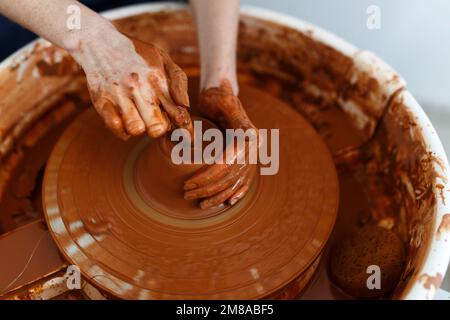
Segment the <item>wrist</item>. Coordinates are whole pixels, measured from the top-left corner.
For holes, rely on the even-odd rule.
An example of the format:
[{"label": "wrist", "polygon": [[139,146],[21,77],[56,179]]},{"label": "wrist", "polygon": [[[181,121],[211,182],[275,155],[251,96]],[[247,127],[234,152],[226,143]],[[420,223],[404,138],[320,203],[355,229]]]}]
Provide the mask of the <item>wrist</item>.
[{"label": "wrist", "polygon": [[83,65],[83,58],[90,50],[88,49],[94,47],[97,52],[103,47],[102,43],[105,43],[107,38],[115,38],[124,37],[114,26],[111,22],[99,16],[95,21],[85,21],[80,29],[69,30],[65,35],[63,39],[63,48],[69,52],[79,64]]},{"label": "wrist", "polygon": [[[202,72],[201,78],[200,89],[202,91],[212,88],[218,88],[222,87],[223,83],[228,83],[231,88],[232,93],[237,97],[239,89],[238,86],[237,77],[235,69],[231,68],[227,69],[216,68],[210,71],[207,70]],[[208,68],[202,68],[204,70]]]}]

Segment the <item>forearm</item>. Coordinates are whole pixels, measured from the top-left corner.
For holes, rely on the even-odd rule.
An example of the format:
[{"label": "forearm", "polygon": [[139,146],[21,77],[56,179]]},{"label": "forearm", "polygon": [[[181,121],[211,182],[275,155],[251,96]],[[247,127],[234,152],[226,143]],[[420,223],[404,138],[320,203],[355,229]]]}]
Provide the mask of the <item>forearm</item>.
[{"label": "forearm", "polygon": [[213,87],[219,87],[224,79],[230,81],[234,94],[238,94],[238,89],[236,71],[236,53],[237,37],[239,18],[239,0],[191,0],[191,4],[196,22],[199,42],[201,61],[201,90]]},{"label": "forearm", "polygon": [[[72,52],[76,51],[80,46],[83,39],[91,38],[96,38],[95,34],[115,29],[111,23],[107,20],[77,1],[73,0],[16,0],[12,1],[0,1],[0,13],[58,46]],[[76,25],[71,24],[69,20],[74,13],[67,8],[73,8],[73,6],[79,7],[80,19],[79,29]]]}]

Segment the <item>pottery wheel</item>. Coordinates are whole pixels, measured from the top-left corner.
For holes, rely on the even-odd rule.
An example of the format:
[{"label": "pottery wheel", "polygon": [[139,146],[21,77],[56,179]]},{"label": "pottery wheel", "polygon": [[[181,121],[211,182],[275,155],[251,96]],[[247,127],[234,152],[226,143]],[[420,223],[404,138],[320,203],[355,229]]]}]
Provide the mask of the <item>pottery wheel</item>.
[{"label": "pottery wheel", "polygon": [[[57,144],[49,160],[44,180],[43,197],[44,208],[49,228],[58,246],[69,262],[78,266],[85,277],[95,285],[117,297],[131,299],[244,299],[263,298],[275,294],[300,277],[316,262],[333,228],[338,206],[338,184],[336,171],[328,149],[307,121],[287,105],[262,91],[243,86],[239,97],[253,121],[258,128],[279,128],[280,140],[279,173],[272,176],[258,176],[247,196],[232,208],[221,207],[205,213],[199,210],[196,203],[185,202],[182,210],[173,209],[157,194],[175,192],[174,203],[182,200],[182,183],[178,190],[171,190],[158,180],[163,169],[152,164],[151,145],[157,142],[144,137],[122,142],[106,129],[101,119],[92,109],[83,113],[70,125]],[[151,193],[145,187],[150,184],[157,186]]]}]

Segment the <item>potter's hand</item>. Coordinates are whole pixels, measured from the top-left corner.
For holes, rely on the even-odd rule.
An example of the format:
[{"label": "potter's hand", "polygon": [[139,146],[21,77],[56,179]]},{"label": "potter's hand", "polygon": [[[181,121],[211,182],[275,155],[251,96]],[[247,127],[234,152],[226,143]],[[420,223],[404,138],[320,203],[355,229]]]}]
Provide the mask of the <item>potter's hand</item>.
[{"label": "potter's hand", "polygon": [[138,135],[146,131],[152,137],[159,137],[169,130],[171,122],[176,126],[191,130],[191,121],[186,108],[188,106],[187,81],[185,74],[165,53],[155,47],[135,40],[131,40],[122,34],[107,20],[78,1],[72,0],[16,0],[14,1],[0,1],[0,12],[18,23],[62,48],[66,49],[82,67],[86,74],[89,90],[95,107],[110,128],[119,136],[125,139],[132,135]]},{"label": "potter's hand", "polygon": [[121,138],[126,139],[130,136],[140,135],[146,131],[150,137],[159,137],[166,133],[171,127],[171,123],[178,127],[185,128],[192,132],[192,123],[187,109],[189,102],[187,91],[187,78],[185,74],[170,58],[166,53],[156,47],[134,39],[130,39],[116,31],[116,33],[105,35],[106,39],[100,43],[94,43],[87,39],[71,54],[81,65],[85,72],[92,101],[97,111],[103,118],[107,126]]},{"label": "potter's hand", "polygon": [[[202,92],[200,97],[199,106],[202,112],[206,117],[219,123],[223,128],[240,129],[246,130],[251,129],[249,132],[253,133],[253,139],[247,139],[245,145],[236,145],[234,142],[227,146],[223,156],[223,163],[218,163],[207,166],[201,169],[185,182],[184,186],[185,192],[185,199],[202,199],[200,203],[201,208],[205,209],[219,205],[227,201],[232,206],[239,200],[243,198],[247,192],[256,173],[257,164],[249,164],[249,159],[248,154],[252,147],[258,147],[257,130],[251,122],[242,106],[240,100],[232,93],[231,84],[227,81],[220,86],[207,89]],[[233,157],[226,159],[226,152],[232,151]],[[241,157],[246,160],[240,165],[237,160]]]}]

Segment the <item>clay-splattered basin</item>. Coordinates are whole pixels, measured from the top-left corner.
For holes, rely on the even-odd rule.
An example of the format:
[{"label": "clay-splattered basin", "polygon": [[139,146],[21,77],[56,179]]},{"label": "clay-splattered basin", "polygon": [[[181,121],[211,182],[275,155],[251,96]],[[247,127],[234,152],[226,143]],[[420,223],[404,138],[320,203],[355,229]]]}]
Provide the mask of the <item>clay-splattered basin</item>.
[{"label": "clay-splattered basin", "polygon": [[[369,176],[382,176],[381,191],[374,192],[371,215],[385,227],[397,229],[408,247],[408,258],[402,278],[392,297],[400,299],[431,299],[442,280],[450,259],[450,192],[448,160],[438,136],[428,118],[413,96],[405,88],[405,82],[385,63],[370,52],[362,51],[330,33],[298,19],[258,8],[243,7],[240,34],[239,59],[240,69],[258,75],[271,77],[291,88],[289,102],[315,125],[313,114],[295,105],[295,87],[311,99],[330,102],[338,111],[345,115],[360,137],[350,144],[331,143],[330,148],[337,162],[350,162],[361,147],[369,145],[373,158],[370,166],[362,169]],[[64,51],[51,47],[46,41],[38,40],[20,50],[0,64],[0,170],[22,134],[39,122],[41,116],[49,111],[61,96],[75,90],[79,82],[73,80],[74,71],[56,69],[44,78],[36,67],[38,59],[50,65],[61,63],[66,55]],[[165,3],[134,6],[109,11],[104,15],[114,20],[152,12],[161,13],[152,22],[158,24],[158,31],[144,36],[144,40],[153,41],[169,50],[176,61],[187,70],[194,70],[198,60],[192,22],[183,5]],[[144,19],[137,23],[117,22],[120,29],[133,35],[140,28],[149,28]],[[275,84],[275,94],[280,90]],[[378,181],[370,178],[366,182]]]}]

